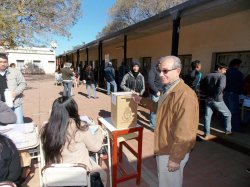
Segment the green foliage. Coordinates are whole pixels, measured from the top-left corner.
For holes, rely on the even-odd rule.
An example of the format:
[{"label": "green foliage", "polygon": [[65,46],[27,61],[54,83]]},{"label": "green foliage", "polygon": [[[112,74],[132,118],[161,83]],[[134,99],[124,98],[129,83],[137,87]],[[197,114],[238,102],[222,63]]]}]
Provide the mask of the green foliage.
[{"label": "green foliage", "polygon": [[[3,46],[7,48],[12,48],[16,46],[21,46],[26,45],[33,46],[33,45],[43,41],[49,41],[49,34],[55,34],[63,36],[70,37],[69,28],[76,23],[77,19],[81,16],[80,8],[81,4],[81,0],[1,0],[0,5],[0,46]],[[41,41],[40,38],[44,38]]]}]

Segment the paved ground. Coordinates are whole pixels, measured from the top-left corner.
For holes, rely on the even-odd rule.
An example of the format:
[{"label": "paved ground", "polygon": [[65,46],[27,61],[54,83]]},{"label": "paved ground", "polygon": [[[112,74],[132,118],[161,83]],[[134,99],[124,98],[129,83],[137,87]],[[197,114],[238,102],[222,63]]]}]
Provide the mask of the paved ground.
[{"label": "paved ground", "polygon": [[[209,187],[250,187],[250,174],[245,172],[245,168],[250,167],[250,159],[249,155],[250,147],[250,134],[246,134],[238,133],[228,137],[217,131],[213,131],[215,141],[203,141],[199,138],[197,139],[197,143],[195,148],[191,154],[190,159],[184,171],[184,187],[196,187],[200,186]],[[27,76],[28,87],[24,94],[25,94],[23,107],[26,122],[34,121],[40,127],[42,123],[48,119],[49,111],[54,100],[59,97],[63,88],[62,86],[55,86],[54,83],[53,77],[45,76]],[[148,111],[142,108],[139,108],[139,123],[145,126],[143,137],[143,154],[142,177],[141,187],[153,187],[157,186],[157,178],[156,165],[153,153],[153,132],[147,128],[148,122]],[[96,120],[98,116],[105,116],[110,115],[110,97],[98,91],[98,99],[88,99],[86,96],[86,90],[82,84],[79,88],[74,88],[74,98],[78,103],[80,114],[89,116]],[[133,171],[136,166],[135,159],[125,148],[123,164],[128,171]],[[24,186],[35,187],[39,187],[39,171],[34,161],[33,163],[34,173]],[[132,180],[119,184],[118,187],[136,186],[134,178]],[[218,130],[218,122],[213,117],[213,126]],[[128,142],[133,146],[137,146],[134,141]],[[103,166],[108,173],[105,163]],[[198,134],[202,134],[202,132],[198,130]],[[200,123],[203,120],[201,116]]]}]

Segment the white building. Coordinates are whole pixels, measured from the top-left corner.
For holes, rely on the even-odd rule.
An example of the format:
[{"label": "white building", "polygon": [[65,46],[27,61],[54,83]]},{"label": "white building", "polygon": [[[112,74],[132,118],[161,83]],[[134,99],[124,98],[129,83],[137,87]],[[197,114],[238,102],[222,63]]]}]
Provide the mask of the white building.
[{"label": "white building", "polygon": [[38,66],[39,68],[43,69],[46,74],[51,74],[55,72],[56,66],[56,57],[55,50],[54,50],[50,48],[27,47],[18,47],[20,48],[7,50],[4,52],[8,53],[8,58],[9,64],[14,63],[15,63],[17,68],[21,70],[22,69],[23,69],[25,64],[31,63]]}]

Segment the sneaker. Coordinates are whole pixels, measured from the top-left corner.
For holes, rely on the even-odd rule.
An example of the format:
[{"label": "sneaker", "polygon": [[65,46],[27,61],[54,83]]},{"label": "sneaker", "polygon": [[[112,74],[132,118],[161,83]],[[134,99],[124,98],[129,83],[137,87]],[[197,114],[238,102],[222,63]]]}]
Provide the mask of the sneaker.
[{"label": "sneaker", "polygon": [[250,168],[248,168],[247,167],[246,172],[250,173]]},{"label": "sneaker", "polygon": [[230,131],[228,131],[224,133],[226,134],[224,135],[230,135],[234,134]]},{"label": "sneaker", "polygon": [[210,139],[210,135],[208,134],[203,136],[205,137],[202,139],[206,140],[209,140]]}]

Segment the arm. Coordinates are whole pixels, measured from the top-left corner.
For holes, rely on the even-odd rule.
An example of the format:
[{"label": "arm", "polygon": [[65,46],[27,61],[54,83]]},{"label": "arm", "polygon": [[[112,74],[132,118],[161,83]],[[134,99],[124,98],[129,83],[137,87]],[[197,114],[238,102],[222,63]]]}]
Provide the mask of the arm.
[{"label": "arm", "polygon": [[126,83],[128,79],[129,74],[125,74],[120,85],[121,89],[123,89],[125,91],[131,91],[131,89],[126,86]]},{"label": "arm", "polygon": [[197,90],[197,89],[200,84],[201,79],[202,75],[200,72],[197,72],[197,73],[194,80],[192,84],[192,87],[195,89],[193,90]]},{"label": "arm", "polygon": [[14,98],[19,95],[22,94],[27,85],[24,77],[20,71],[17,71],[16,79],[17,83],[17,87],[14,91]]},{"label": "arm", "polygon": [[142,90],[140,91],[140,95],[144,95],[143,94],[145,91],[145,83],[144,78],[141,74],[142,80]]},{"label": "arm", "polygon": [[94,133],[96,134],[92,134],[89,128],[88,131],[84,131],[83,133],[85,134],[80,133],[82,134],[80,135],[88,150],[88,151],[97,152],[100,150],[103,142],[103,137],[104,139],[101,128],[99,126],[99,129]]},{"label": "arm", "polygon": [[151,89],[151,91],[152,89],[155,94],[159,91],[158,90],[154,83],[155,82],[155,78],[156,76],[152,68],[149,72],[148,77],[148,82]]},{"label": "arm", "polygon": [[8,124],[15,123],[17,119],[15,114],[4,102],[0,101],[0,124]]}]

